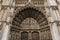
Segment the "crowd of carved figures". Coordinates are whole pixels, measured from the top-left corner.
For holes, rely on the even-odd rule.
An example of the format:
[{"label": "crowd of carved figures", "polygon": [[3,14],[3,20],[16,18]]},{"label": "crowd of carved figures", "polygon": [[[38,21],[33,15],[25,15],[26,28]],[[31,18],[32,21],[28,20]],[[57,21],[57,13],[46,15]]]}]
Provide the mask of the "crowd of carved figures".
[{"label": "crowd of carved figures", "polygon": [[[18,13],[17,14],[14,18],[12,22],[12,24],[10,32],[9,40],[52,40],[50,29],[49,25],[48,27],[48,22],[44,15],[40,12],[39,11],[32,8],[27,8],[23,10]],[[28,13],[29,13],[29,14],[28,15]],[[36,26],[35,27],[35,25],[36,25]],[[47,25],[47,26],[46,27],[46,25]],[[32,31],[33,31],[33,32],[32,33]]]},{"label": "crowd of carved figures", "polygon": [[[8,36],[9,40],[52,40],[51,30],[50,30],[50,26],[48,26],[48,21],[46,16],[48,15],[50,18],[51,14],[44,15],[46,14],[46,11],[45,8],[47,8],[48,10],[50,9],[48,9],[48,5],[45,3],[45,1],[47,2],[47,0],[13,0],[13,4],[12,4],[14,6],[10,7],[11,5],[9,4],[10,2],[9,1],[1,1],[0,5],[1,4],[1,6],[3,7],[2,9],[4,9],[7,8],[7,5],[10,9],[14,9],[14,12],[12,13],[13,14],[13,16],[12,16],[12,20],[11,20],[12,22],[11,22],[11,26],[10,26],[10,34],[9,34],[9,37]],[[57,6],[56,7],[51,7],[56,9]],[[0,25],[1,26],[0,29],[2,29],[2,25]],[[57,12],[57,10],[53,10]],[[50,11],[47,12],[50,13]],[[8,13],[4,14],[5,15]],[[10,14],[8,14],[9,16]],[[23,6],[25,6],[23,7]],[[13,18],[13,17],[15,17]],[[14,3],[15,3],[15,4]],[[45,3],[45,4],[44,3]],[[14,5],[13,4],[14,4]],[[45,5],[46,4],[46,5]],[[49,7],[50,8],[50,7]],[[16,14],[16,15],[15,14]],[[15,16],[14,15],[15,15]]]},{"label": "crowd of carved figures", "polygon": [[[50,33],[50,30],[47,31],[47,30],[46,31],[43,31],[39,34],[40,33],[35,31],[31,33],[30,37],[31,36],[31,38],[30,39],[28,34],[29,34],[29,32],[22,32],[20,33],[20,32],[15,32],[13,31],[11,32],[9,37],[11,38],[9,40],[52,40],[51,33]],[[41,35],[40,34],[41,34]],[[40,36],[39,36],[40,35]]]}]

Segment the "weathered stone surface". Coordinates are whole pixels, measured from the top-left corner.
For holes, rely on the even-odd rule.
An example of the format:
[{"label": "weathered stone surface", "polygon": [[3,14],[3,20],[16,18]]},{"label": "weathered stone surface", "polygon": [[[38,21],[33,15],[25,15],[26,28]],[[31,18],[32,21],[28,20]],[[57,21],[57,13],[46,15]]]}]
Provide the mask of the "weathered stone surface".
[{"label": "weathered stone surface", "polygon": [[[0,40],[25,40],[23,39],[27,40],[27,39],[31,40],[35,39],[33,40],[60,40],[59,38],[60,38],[59,34],[60,35],[59,31],[60,33],[60,23],[59,25],[60,19],[60,1],[58,0],[54,1],[56,0],[0,0],[0,24],[1,22],[0,28],[1,30],[0,31],[1,31],[3,27],[4,29],[5,30],[0,33]],[[5,23],[6,23],[6,26],[2,25]],[[10,33],[9,35],[9,31],[10,29]],[[56,34],[55,32],[56,30]],[[1,36],[2,34],[2,38]],[[4,36],[5,34],[5,38]],[[52,25],[49,25],[50,24]]]}]

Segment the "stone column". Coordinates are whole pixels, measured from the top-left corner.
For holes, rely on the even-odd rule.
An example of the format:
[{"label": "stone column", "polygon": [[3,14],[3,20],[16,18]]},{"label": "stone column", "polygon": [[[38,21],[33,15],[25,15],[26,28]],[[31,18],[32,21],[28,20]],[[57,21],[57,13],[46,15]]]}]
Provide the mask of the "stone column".
[{"label": "stone column", "polygon": [[60,36],[58,31],[57,24],[58,23],[54,22],[50,24],[48,25],[50,25],[50,29],[52,36],[53,40],[60,40]]},{"label": "stone column", "polygon": [[6,23],[3,23],[3,30],[2,28],[3,32],[2,35],[3,33],[1,40],[8,40],[10,29],[10,25]]},{"label": "stone column", "polygon": [[52,37],[53,40],[60,40],[60,36],[58,30],[58,29],[57,26],[58,28],[57,23],[58,19],[56,14],[55,11],[57,10],[55,10],[57,6],[56,2],[54,1],[56,0],[51,1],[53,0],[47,0],[48,6],[47,10],[48,9],[47,15],[48,13],[48,17],[50,29]]},{"label": "stone column", "polygon": [[[2,36],[1,40],[8,40],[9,38],[10,26],[11,26],[10,23],[11,22],[13,9],[12,8],[13,0],[7,0],[9,1],[5,1],[4,0],[3,5],[9,5],[9,7],[7,7],[7,10],[6,15],[3,20],[5,21],[3,24],[2,32]],[[4,3],[5,2],[7,3]]]},{"label": "stone column", "polygon": [[55,13],[53,11],[51,7],[50,11],[48,7],[47,10],[49,11],[45,14],[47,14],[47,16],[49,23],[51,33],[52,37],[53,40],[60,40],[60,37],[59,32],[57,26],[58,28],[57,23],[57,17]]},{"label": "stone column", "polygon": [[[50,7],[50,11],[51,17],[50,19],[53,19],[51,20],[49,26],[50,24],[50,29],[52,36],[53,40],[60,40],[60,36],[58,30],[57,26],[58,28],[57,23],[57,17],[55,11],[52,7]],[[53,20],[54,20],[54,21],[53,22]]]},{"label": "stone column", "polygon": [[[47,18],[49,22],[50,30],[51,31],[51,35],[52,35],[52,40],[57,40],[58,39],[59,40],[59,38],[57,38],[57,36],[60,36],[58,34],[57,31],[59,31],[57,30],[56,32],[56,34],[55,34],[55,31],[54,30],[57,29],[57,24],[54,23],[56,21],[54,21],[55,19],[52,12],[53,12],[51,9],[49,10],[49,8],[46,8],[46,15],[47,15]],[[55,39],[56,37],[57,39]],[[56,28],[54,29],[54,28]],[[55,35],[57,35],[55,36]],[[51,10],[51,11],[50,10]]]},{"label": "stone column", "polygon": [[55,12],[54,7],[50,7],[49,10],[50,16],[48,17],[49,21],[50,29],[52,35],[52,39],[55,40],[60,40],[60,36],[58,30],[57,26],[58,28],[57,23],[57,17]]},{"label": "stone column", "polygon": [[8,12],[11,10],[7,10],[10,8],[7,8],[6,15],[4,19],[2,20],[4,20],[3,23],[2,33],[2,37],[1,40],[8,40],[9,36],[10,28],[10,14],[12,13]]}]

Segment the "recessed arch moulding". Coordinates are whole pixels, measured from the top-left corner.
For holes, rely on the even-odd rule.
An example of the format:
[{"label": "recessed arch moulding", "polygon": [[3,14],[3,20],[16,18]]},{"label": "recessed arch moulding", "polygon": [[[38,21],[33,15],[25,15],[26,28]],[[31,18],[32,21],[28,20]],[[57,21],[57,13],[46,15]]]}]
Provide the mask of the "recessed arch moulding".
[{"label": "recessed arch moulding", "polygon": [[[47,16],[44,8],[36,7],[36,6],[24,6],[24,7],[19,7],[15,9],[15,13],[14,13],[14,16],[12,21],[15,19],[15,17],[22,14],[23,16],[20,17],[24,18],[23,16],[25,16],[25,20],[27,18],[27,16],[25,15],[25,13],[22,13],[23,11],[27,11],[28,12],[29,9],[31,11],[32,10],[33,11],[33,10],[39,12],[35,14],[35,13],[33,13],[31,12],[34,15],[34,17],[32,15],[30,16],[30,13],[26,15],[28,15],[28,18],[30,16],[30,18],[32,18],[38,21],[38,24],[40,20],[41,20],[42,22],[41,22],[41,25],[40,26],[44,26],[45,24],[42,23],[45,23],[46,21],[47,25],[48,25],[48,19],[47,19]],[[37,15],[38,14],[37,18],[34,18],[36,14]],[[39,18],[39,16],[42,16],[40,17],[41,19],[38,19]],[[45,21],[45,22],[42,21]],[[39,21],[38,21],[39,20]],[[13,23],[13,22],[12,23]]]},{"label": "recessed arch moulding", "polygon": [[[42,8],[40,8],[33,6],[34,7],[28,6],[27,6],[20,8],[20,7],[15,10],[14,16],[12,20],[11,33],[10,31],[11,34],[9,35],[15,36],[13,35],[12,34],[16,32],[18,34],[20,34],[21,31],[27,31],[25,30],[30,31],[28,30],[32,31],[37,31],[42,32],[40,34],[44,32],[47,31],[50,33],[50,34],[48,34],[45,36],[50,35],[51,35],[50,31],[50,28],[48,24],[48,19],[47,21],[46,15],[44,11],[46,11]],[[44,35],[46,34],[41,34]],[[33,22],[32,23],[32,21],[33,21]],[[35,25],[36,25],[36,26],[35,27]],[[33,26],[34,26],[34,27],[33,28]],[[31,30],[31,29],[32,29],[33,30]],[[40,35],[40,36],[41,36],[42,35]]]}]

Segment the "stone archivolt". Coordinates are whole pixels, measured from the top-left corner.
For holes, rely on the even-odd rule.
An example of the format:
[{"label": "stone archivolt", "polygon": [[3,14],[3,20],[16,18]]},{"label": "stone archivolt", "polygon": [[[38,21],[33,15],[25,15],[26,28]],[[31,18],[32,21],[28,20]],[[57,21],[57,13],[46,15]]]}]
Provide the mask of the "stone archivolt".
[{"label": "stone archivolt", "polygon": [[[29,40],[27,39],[32,40],[60,40],[59,37],[60,39],[58,28],[57,30],[57,26],[60,30],[59,26],[60,25],[59,23],[60,21],[60,14],[59,16],[60,10],[59,6],[60,8],[60,3],[59,5],[60,1],[56,0],[57,1],[51,0],[53,1],[49,0],[0,0],[1,4],[0,2],[0,31],[1,29],[0,34],[0,39],[3,40]],[[58,23],[59,25],[57,25]],[[5,36],[7,37],[4,37]]]}]

